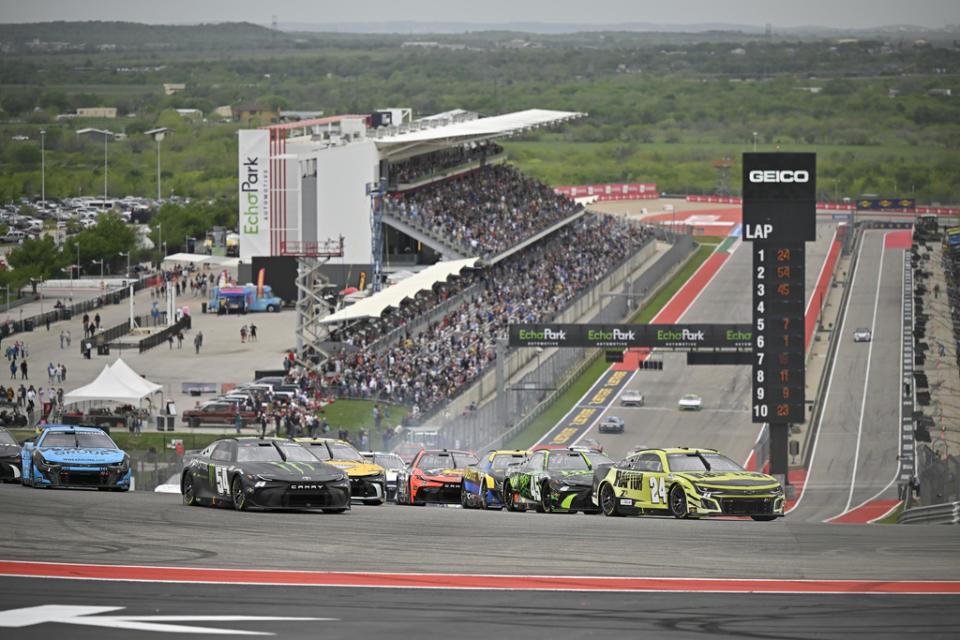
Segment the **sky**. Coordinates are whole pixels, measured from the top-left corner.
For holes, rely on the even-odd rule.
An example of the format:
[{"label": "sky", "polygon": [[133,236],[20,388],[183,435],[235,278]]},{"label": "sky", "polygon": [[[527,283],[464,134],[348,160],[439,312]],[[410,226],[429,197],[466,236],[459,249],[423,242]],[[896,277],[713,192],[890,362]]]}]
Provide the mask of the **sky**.
[{"label": "sky", "polygon": [[101,20],[106,21],[128,21],[155,24],[186,24],[244,21],[268,26],[275,15],[279,23],[383,22],[394,21],[495,23],[530,22],[585,24],[614,24],[618,22],[642,22],[671,25],[680,24],[717,23],[781,27],[816,26],[855,28],[900,24],[935,27],[960,24],[960,0],[559,0],[368,0],[356,3],[325,0],[145,0],[0,0],[0,23]]}]

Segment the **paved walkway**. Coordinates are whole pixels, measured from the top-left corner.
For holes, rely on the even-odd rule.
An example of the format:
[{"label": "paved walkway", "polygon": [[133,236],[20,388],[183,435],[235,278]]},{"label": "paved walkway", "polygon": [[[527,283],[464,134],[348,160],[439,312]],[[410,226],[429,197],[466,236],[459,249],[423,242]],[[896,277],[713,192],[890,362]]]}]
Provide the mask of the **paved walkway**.
[{"label": "paved walkway", "polygon": [[[48,385],[46,370],[48,363],[63,363],[67,369],[67,379],[62,386],[66,393],[94,380],[104,367],[120,356],[136,371],[151,381],[163,386],[165,400],[174,402],[178,413],[213,395],[194,397],[181,392],[182,382],[213,382],[218,384],[252,382],[256,370],[281,369],[284,353],[295,345],[296,313],[291,309],[275,313],[256,313],[222,316],[201,313],[201,298],[188,295],[178,298],[177,307],[188,307],[193,321],[193,328],[185,333],[182,349],[178,349],[175,340],[172,350],[165,343],[141,354],[134,349],[122,350],[112,349],[109,356],[98,356],[95,349],[89,361],[81,356],[82,317],[51,323],[48,331],[43,325],[30,332],[16,334],[3,341],[3,347],[15,340],[25,341],[29,348],[29,383]],[[130,315],[129,298],[119,304],[100,307],[101,326],[110,327],[128,320]],[[148,315],[154,301],[146,288],[134,297],[134,315]],[[241,343],[240,326],[254,322],[257,327],[258,341]],[[73,345],[69,348],[60,348],[60,331],[71,330]],[[41,312],[38,300],[22,307],[25,317]],[[43,305],[49,311],[57,294],[67,298],[68,292],[50,292]],[[193,342],[195,335],[201,330],[204,336],[200,354],[195,353]],[[18,309],[11,312],[11,320],[20,316]],[[134,336],[128,335],[121,339],[132,343]],[[178,416],[177,429],[183,426]],[[78,294],[74,300],[84,297]]]}]

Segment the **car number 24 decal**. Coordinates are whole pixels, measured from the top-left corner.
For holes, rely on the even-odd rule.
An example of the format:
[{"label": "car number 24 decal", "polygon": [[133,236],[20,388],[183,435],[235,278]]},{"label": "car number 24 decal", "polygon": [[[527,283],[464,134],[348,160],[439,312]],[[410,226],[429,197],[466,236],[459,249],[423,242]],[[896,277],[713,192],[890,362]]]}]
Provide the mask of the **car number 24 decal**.
[{"label": "car number 24 decal", "polygon": [[653,476],[648,477],[651,490],[651,502],[655,504],[660,503],[667,504],[664,479],[663,475],[659,477]]}]

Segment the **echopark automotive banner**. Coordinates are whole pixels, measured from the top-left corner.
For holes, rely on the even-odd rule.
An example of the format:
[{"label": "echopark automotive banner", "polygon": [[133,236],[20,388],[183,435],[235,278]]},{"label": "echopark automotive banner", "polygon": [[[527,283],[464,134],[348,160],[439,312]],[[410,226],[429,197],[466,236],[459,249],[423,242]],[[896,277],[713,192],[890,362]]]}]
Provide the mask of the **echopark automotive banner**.
[{"label": "echopark automotive banner", "polygon": [[239,179],[239,205],[240,257],[245,260],[255,256],[271,255],[270,247],[269,164],[269,130],[240,130],[239,135],[238,153]]}]

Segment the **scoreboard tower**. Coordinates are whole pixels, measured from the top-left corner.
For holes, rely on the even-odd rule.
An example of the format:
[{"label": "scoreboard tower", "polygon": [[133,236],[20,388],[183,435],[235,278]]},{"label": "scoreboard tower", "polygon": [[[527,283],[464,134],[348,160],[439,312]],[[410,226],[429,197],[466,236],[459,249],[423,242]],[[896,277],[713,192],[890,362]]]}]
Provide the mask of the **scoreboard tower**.
[{"label": "scoreboard tower", "polygon": [[816,155],[812,153],[744,153],[743,158],[743,240],[753,241],[752,302],[753,306],[752,419],[754,423],[769,423],[771,474],[787,476],[789,424],[805,421],[805,242],[815,240],[816,182]]}]

